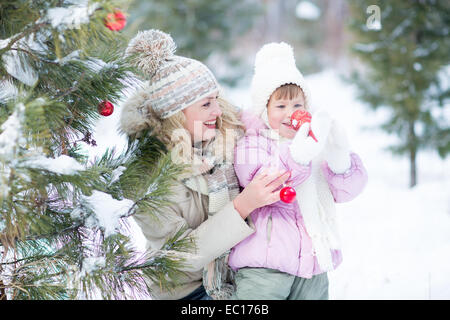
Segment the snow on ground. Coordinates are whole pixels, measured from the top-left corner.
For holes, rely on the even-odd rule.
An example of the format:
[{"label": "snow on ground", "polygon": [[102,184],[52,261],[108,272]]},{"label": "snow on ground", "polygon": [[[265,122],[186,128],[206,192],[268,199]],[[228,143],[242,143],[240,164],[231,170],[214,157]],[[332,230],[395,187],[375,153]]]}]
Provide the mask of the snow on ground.
[{"label": "snow on ground", "polygon": [[[409,163],[406,158],[398,158],[383,150],[388,144],[396,141],[395,137],[387,135],[379,130],[370,130],[364,129],[380,123],[387,115],[384,110],[374,111],[355,99],[355,89],[339,79],[338,75],[331,70],[306,77],[311,91],[313,109],[324,108],[339,121],[346,126],[352,149],[360,155],[368,171],[370,181],[362,194],[351,202],[337,205],[337,209],[344,260],[337,270],[329,273],[330,285],[330,299],[450,299],[450,213],[450,160],[442,160],[434,153],[420,153],[418,159],[418,186],[412,189],[408,188]],[[124,139],[116,136],[116,129],[120,111],[119,105],[111,117],[101,119],[93,136],[99,147],[90,149],[90,155],[101,154],[105,148],[119,144],[123,148]],[[250,89],[244,86],[238,89],[229,89],[225,91],[232,102],[244,108],[250,105]],[[143,245],[144,238],[135,224],[133,237],[138,244]]]},{"label": "snow on ground", "polygon": [[[340,267],[329,274],[331,299],[450,299],[450,215],[450,160],[441,160],[435,153],[420,153],[418,157],[418,186],[412,189],[408,189],[409,164],[406,158],[395,157],[383,150],[387,145],[396,141],[395,137],[389,136],[381,131],[366,129],[380,123],[387,115],[385,110],[372,111],[362,103],[355,99],[356,93],[354,88],[340,80],[338,75],[331,70],[306,77],[311,93],[313,110],[323,108],[346,127],[352,149],[360,155],[368,171],[370,181],[363,193],[351,202],[337,205],[337,209],[344,259]],[[250,105],[249,90],[244,88],[227,92],[233,102],[246,108]]]}]

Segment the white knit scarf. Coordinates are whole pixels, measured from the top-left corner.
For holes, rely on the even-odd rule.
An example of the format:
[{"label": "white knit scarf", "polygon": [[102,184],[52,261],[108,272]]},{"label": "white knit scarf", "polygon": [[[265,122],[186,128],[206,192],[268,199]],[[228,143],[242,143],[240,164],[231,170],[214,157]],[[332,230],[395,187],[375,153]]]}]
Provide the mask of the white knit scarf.
[{"label": "white knit scarf", "polygon": [[339,238],[337,230],[335,206],[333,197],[326,180],[322,173],[321,164],[323,160],[321,158],[317,158],[312,161],[311,168],[311,176],[301,184],[295,187],[299,206],[305,225],[306,230],[312,241],[313,253],[317,258],[320,267],[322,271],[329,271],[334,269],[331,252],[332,249],[339,249]]}]

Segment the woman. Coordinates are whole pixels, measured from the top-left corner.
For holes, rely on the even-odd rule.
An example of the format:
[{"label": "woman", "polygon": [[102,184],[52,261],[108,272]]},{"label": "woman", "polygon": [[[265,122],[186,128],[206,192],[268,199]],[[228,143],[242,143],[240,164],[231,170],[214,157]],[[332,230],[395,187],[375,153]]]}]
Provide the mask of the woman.
[{"label": "woman", "polygon": [[157,30],[140,31],[129,43],[127,54],[135,57],[136,64],[151,80],[124,104],[121,116],[121,131],[130,136],[139,137],[143,130],[151,128],[152,132],[166,145],[174,161],[189,164],[188,170],[181,176],[173,187],[170,205],[160,223],[156,223],[150,214],[141,213],[134,216],[147,240],[147,249],[159,249],[166,239],[182,228],[186,228],[185,236],[191,236],[195,242],[196,249],[184,271],[186,275],[180,282],[180,286],[169,292],[161,289],[158,284],[151,284],[153,298],[159,299],[210,299],[202,284],[203,268],[208,267],[206,283],[210,288],[217,287],[214,272],[224,266],[214,262],[219,257],[224,258],[228,250],[254,232],[244,220],[255,209],[279,200],[279,192],[273,192],[289,178],[289,172],[263,172],[240,193],[237,179],[231,162],[233,158],[234,144],[242,129],[238,111],[219,97],[219,87],[215,78],[207,67],[198,61],[175,55],[175,44],[169,35]]}]

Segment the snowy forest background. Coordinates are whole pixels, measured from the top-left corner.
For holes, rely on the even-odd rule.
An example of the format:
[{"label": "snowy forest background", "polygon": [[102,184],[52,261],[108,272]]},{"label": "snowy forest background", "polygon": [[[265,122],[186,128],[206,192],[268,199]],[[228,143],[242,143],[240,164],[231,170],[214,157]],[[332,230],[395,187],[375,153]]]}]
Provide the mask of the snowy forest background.
[{"label": "snowy forest background", "polygon": [[[312,96],[313,109],[326,108],[330,114],[346,125],[352,149],[361,156],[369,175],[369,182],[363,194],[351,202],[337,206],[344,261],[336,271],[330,272],[330,299],[450,299],[450,162],[447,155],[450,150],[450,66],[449,51],[450,5],[445,1],[419,1],[413,2],[322,0],[214,0],[178,1],[174,0],[124,1],[121,8],[127,15],[127,26],[120,32],[126,42],[140,30],[156,28],[171,34],[178,46],[177,53],[203,61],[211,68],[233,103],[243,108],[250,105],[249,89],[255,53],[264,43],[284,41],[293,46],[298,67],[306,77]],[[96,120],[90,133],[96,144],[81,141],[77,144],[89,162],[96,162],[110,148],[115,147],[118,153],[127,149],[127,140],[117,132],[121,104],[132,89],[128,88],[117,100],[113,114]],[[144,237],[130,216],[130,235],[138,251],[144,249]]]}]

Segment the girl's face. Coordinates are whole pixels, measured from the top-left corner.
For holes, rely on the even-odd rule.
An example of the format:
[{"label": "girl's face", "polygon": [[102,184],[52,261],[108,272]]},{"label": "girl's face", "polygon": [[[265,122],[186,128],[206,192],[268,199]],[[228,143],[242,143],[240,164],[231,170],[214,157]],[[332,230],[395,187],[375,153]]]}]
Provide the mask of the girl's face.
[{"label": "girl's face", "polygon": [[290,125],[290,118],[293,112],[300,109],[306,110],[304,97],[302,93],[299,93],[294,99],[282,98],[278,99],[274,97],[274,93],[269,100],[267,108],[268,116],[269,123],[272,129],[279,131],[279,135],[286,138],[291,139],[295,136],[296,132]]},{"label": "girl's face", "polygon": [[222,112],[217,100],[218,96],[218,90],[216,92],[182,110],[186,119],[184,126],[190,133],[192,141],[195,142],[210,140],[217,135],[215,131],[217,118],[221,116]]}]

